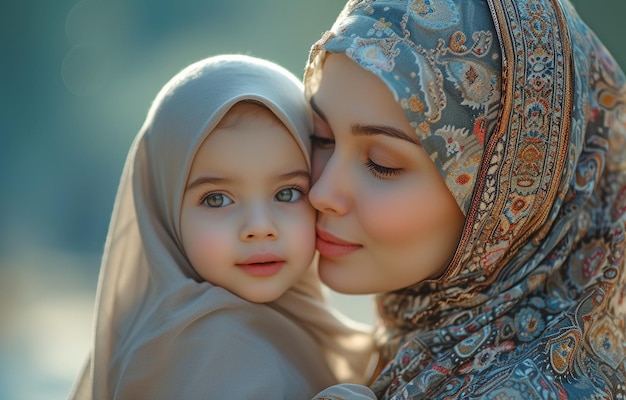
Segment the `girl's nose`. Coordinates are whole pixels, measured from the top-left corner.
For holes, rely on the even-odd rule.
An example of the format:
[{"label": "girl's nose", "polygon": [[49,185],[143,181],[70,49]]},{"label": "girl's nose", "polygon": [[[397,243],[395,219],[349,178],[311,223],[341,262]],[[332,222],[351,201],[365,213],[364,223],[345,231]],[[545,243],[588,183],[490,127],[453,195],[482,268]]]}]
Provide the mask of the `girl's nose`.
[{"label": "girl's nose", "polygon": [[262,204],[254,204],[249,206],[249,208],[245,214],[244,218],[244,222],[240,231],[240,240],[245,241],[250,241],[267,239],[272,240],[277,240],[279,236],[279,232],[273,217],[270,206]]},{"label": "girl's nose", "polygon": [[334,154],[328,160],[321,171],[317,180],[313,185],[309,192],[308,197],[310,202],[314,208],[323,213],[337,216],[344,215],[349,211],[349,199],[348,192],[350,183],[347,172],[347,166],[341,164],[339,158]]}]

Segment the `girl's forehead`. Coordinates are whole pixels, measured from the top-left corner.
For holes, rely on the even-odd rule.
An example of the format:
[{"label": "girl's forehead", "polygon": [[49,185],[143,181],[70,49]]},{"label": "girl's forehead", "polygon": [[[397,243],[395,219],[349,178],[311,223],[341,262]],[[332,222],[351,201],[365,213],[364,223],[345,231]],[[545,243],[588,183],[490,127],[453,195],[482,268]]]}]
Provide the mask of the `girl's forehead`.
[{"label": "girl's forehead", "polygon": [[273,121],[282,125],[282,123],[277,115],[269,109],[267,105],[257,101],[251,101],[245,100],[237,103],[232,106],[221,119],[215,128],[234,126],[241,124],[250,124],[260,120]]}]

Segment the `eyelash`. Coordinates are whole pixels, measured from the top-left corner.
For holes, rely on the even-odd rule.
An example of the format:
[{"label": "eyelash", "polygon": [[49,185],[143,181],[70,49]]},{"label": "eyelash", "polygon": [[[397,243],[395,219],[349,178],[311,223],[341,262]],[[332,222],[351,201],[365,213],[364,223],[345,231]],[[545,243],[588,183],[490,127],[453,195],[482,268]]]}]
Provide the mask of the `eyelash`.
[{"label": "eyelash", "polygon": [[367,169],[378,179],[383,179],[395,177],[399,175],[403,171],[399,168],[391,168],[382,166],[375,163],[369,158],[364,164]]},{"label": "eyelash", "polygon": [[[276,192],[278,193],[284,190],[295,190],[299,192],[302,196],[307,196],[308,194],[307,190],[302,187],[298,185],[292,185],[280,189]],[[199,206],[203,205],[206,199],[210,196],[214,194],[220,194],[224,196],[229,198],[231,202],[234,200],[230,199],[230,196],[226,195],[219,191],[211,191],[202,195],[199,200],[198,203]]]},{"label": "eyelash", "polygon": [[322,149],[327,149],[333,147],[335,143],[335,140],[331,138],[328,138],[312,134],[312,135],[309,136],[312,143],[312,146],[315,147]]},{"label": "eyelash", "polygon": [[[377,164],[370,159],[368,159],[364,164],[367,169],[378,179],[383,179],[392,178],[397,176],[401,173],[402,169],[398,168],[391,168],[382,166]],[[331,148],[335,145],[335,140],[330,138],[319,136],[312,134],[310,137],[313,146],[322,149],[326,149]]]},{"label": "eyelash", "polygon": [[299,192],[302,196],[307,196],[308,193],[307,192],[304,188],[298,185],[294,185],[286,187],[285,187],[281,189],[276,193],[278,193],[284,190],[295,190]]},{"label": "eyelash", "polygon": [[[198,203],[199,206],[203,206],[205,202],[209,197],[209,196],[218,194],[223,196],[227,198],[232,202],[232,199],[227,195],[222,192],[218,191],[211,191],[202,195],[199,200]],[[219,207],[214,207],[217,208],[221,208]]]}]

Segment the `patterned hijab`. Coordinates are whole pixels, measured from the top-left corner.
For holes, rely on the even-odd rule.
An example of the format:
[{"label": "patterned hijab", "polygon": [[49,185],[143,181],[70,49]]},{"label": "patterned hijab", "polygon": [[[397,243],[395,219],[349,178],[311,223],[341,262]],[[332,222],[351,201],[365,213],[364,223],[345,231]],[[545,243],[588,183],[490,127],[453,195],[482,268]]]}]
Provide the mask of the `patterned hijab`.
[{"label": "patterned hijab", "polygon": [[[193,158],[199,146],[232,106],[241,101],[256,101],[271,110],[292,134],[308,163],[308,138],[312,121],[301,82],[286,70],[268,61],[241,55],[223,55],[209,58],[190,65],[169,81],[158,94],[130,150],[121,179],[105,248],[97,290],[95,337],[90,361],[79,378],[70,397],[78,399],[197,398],[306,398],[339,379],[358,382],[365,374],[371,347],[368,332],[329,308],[313,266],[295,286],[274,302],[266,304],[250,303],[200,278],[186,258],[181,243],[180,216],[183,193]],[[234,371],[246,376],[233,376]]]},{"label": "patterned hijab", "polygon": [[371,387],[379,398],[615,398],[626,395],[626,277],[623,270],[626,214],[626,82],[619,66],[566,0],[350,0],[329,33],[313,46],[304,80],[309,95],[317,89],[324,52],[343,53],[382,79],[399,102],[464,213],[467,220],[456,252],[443,276],[377,297],[382,327],[379,337],[384,368]]}]

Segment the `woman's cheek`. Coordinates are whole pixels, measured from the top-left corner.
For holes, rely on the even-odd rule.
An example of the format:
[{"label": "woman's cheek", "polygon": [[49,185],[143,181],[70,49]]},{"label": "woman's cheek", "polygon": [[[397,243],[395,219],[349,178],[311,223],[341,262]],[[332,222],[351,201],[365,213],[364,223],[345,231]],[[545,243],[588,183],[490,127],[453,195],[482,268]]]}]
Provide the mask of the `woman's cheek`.
[{"label": "woman's cheek", "polygon": [[393,189],[382,187],[378,188],[368,195],[362,195],[361,200],[369,199],[364,205],[361,213],[363,217],[361,224],[369,236],[380,242],[390,242],[397,243],[410,241],[415,238],[432,234],[443,222],[444,217],[434,187],[424,182],[409,184],[394,181]]},{"label": "woman's cheek", "polygon": [[332,153],[332,151],[328,149],[313,149],[311,157],[311,182],[314,183],[318,180],[322,173]]}]

